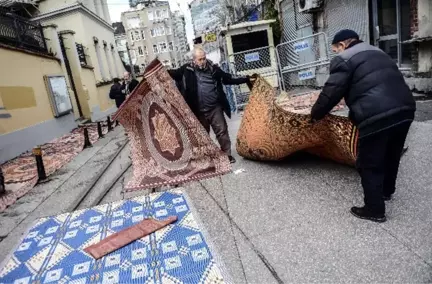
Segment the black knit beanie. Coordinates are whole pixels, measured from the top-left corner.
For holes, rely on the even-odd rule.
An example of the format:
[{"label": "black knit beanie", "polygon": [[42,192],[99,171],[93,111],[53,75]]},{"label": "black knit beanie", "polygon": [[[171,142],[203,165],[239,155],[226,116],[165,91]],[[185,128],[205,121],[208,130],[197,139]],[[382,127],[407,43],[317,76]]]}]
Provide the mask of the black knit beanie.
[{"label": "black knit beanie", "polygon": [[347,29],[345,29],[336,33],[333,39],[332,44],[332,45],[344,41],[348,39],[354,39],[359,40],[359,36],[355,31]]}]

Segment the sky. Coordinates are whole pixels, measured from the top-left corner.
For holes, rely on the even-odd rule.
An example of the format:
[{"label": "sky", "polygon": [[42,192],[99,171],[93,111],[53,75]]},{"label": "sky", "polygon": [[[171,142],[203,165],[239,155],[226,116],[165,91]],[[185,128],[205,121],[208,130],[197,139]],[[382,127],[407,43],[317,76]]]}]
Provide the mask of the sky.
[{"label": "sky", "polygon": [[[186,25],[186,29],[188,41],[190,43],[193,41],[194,35],[193,27],[190,12],[188,8],[188,4],[193,0],[168,0],[172,11],[179,10],[185,15]],[[107,0],[108,5],[112,22],[119,22],[121,19],[121,13],[129,9],[129,0]]]}]

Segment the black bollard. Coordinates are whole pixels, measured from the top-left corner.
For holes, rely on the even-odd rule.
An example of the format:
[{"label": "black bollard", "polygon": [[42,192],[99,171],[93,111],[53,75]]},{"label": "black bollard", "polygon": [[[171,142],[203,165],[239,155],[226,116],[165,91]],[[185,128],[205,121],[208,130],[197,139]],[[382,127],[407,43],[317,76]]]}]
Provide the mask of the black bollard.
[{"label": "black bollard", "polygon": [[87,148],[92,147],[91,141],[90,140],[88,131],[87,127],[84,127],[84,148]]},{"label": "black bollard", "polygon": [[116,124],[115,125],[116,127],[119,126],[119,122],[120,121],[116,120]]},{"label": "black bollard", "polygon": [[108,132],[112,131],[113,130],[112,126],[111,117],[109,116],[108,115],[107,120]]},{"label": "black bollard", "polygon": [[4,177],[1,167],[0,168],[0,196],[6,193],[5,186]]},{"label": "black bollard", "polygon": [[45,180],[47,178],[43,162],[42,155],[42,150],[40,146],[36,146],[38,147],[33,148],[33,155],[35,156],[37,167],[37,169],[39,181]]},{"label": "black bollard", "polygon": [[103,138],[104,136],[102,130],[102,126],[100,121],[98,121],[97,124],[97,129],[99,138]]}]

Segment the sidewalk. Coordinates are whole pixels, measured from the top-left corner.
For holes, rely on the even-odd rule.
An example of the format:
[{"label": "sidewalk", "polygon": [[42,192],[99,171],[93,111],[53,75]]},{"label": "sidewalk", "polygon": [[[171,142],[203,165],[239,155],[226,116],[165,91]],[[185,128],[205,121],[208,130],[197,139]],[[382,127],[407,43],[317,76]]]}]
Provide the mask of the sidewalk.
[{"label": "sidewalk", "polygon": [[[396,283],[430,283],[432,279],[432,221],[432,177],[428,168],[432,161],[432,154],[429,150],[432,145],[432,124],[428,122],[415,122],[406,145],[410,147],[403,159],[395,199],[388,203],[388,221],[382,225],[357,219],[348,214],[352,205],[362,205],[362,189],[355,169],[310,157],[297,157],[282,163],[263,163],[248,161],[238,157],[233,170],[243,169],[243,172],[185,185],[184,190],[189,195],[214,243],[236,283],[270,284],[275,283],[349,282]],[[7,252],[11,250],[30,222],[38,216],[57,214],[68,209],[65,204],[53,204],[53,200],[70,204],[79,197],[80,192],[119,146],[124,137],[120,128],[97,143],[94,147],[83,152],[59,174],[58,180],[33,189],[34,197],[29,195],[19,200],[20,206],[39,203],[39,207],[16,216],[0,214],[0,227],[12,229],[0,244],[0,251]],[[110,202],[121,198],[121,180],[102,202]],[[231,134],[234,142],[241,117],[235,116],[230,122]]]},{"label": "sidewalk", "polygon": [[[313,158],[300,158],[281,163],[260,163],[239,159],[233,170],[244,169],[244,173],[222,176],[222,183],[216,179],[188,186],[187,191],[192,197],[213,238],[221,249],[236,283],[310,283],[314,282],[395,283],[430,283],[432,278],[432,212],[430,205],[432,201],[432,179],[428,166],[432,161],[432,153],[428,150],[432,145],[432,123],[415,122],[413,126],[407,144],[409,148],[402,161],[397,193],[394,200],[388,203],[388,223],[378,224],[357,219],[349,213],[350,206],[363,204],[362,188],[356,171],[352,168]],[[240,121],[231,121],[231,133],[235,134]]]}]

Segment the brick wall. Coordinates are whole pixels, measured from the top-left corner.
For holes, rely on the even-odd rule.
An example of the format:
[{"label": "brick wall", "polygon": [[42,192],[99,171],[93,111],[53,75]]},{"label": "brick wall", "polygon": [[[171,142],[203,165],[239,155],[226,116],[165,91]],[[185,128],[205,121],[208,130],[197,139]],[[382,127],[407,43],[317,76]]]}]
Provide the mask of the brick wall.
[{"label": "brick wall", "polygon": [[418,0],[410,0],[410,12],[411,30],[411,36],[413,36],[416,31],[417,33],[418,29]]},{"label": "brick wall", "polygon": [[[410,0],[410,12],[411,32],[411,36],[412,38],[417,31],[418,33],[418,0]],[[416,44],[412,44],[411,47],[412,70],[413,71],[417,71],[418,69],[418,47]]]}]

